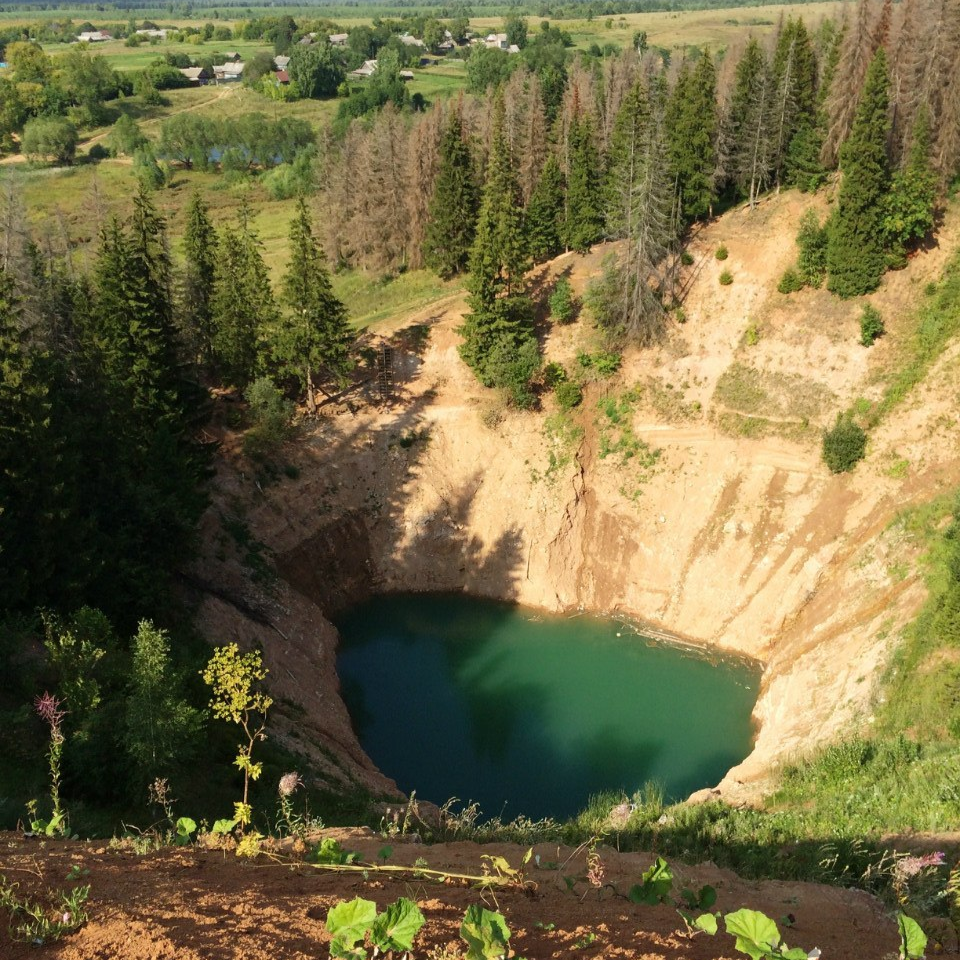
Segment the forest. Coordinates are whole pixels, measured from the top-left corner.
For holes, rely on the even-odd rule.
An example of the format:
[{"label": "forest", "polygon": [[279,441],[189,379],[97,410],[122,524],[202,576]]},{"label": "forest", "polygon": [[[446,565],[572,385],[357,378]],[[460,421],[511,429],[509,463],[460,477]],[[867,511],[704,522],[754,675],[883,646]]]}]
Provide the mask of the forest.
[{"label": "forest", "polygon": [[[466,90],[430,102],[411,99],[399,77],[401,61],[386,35],[362,37],[384,65],[362,94],[341,99],[335,121],[320,130],[292,117],[215,119],[187,113],[165,119],[150,139],[129,117],[116,121],[106,149],[133,158],[141,180],[130,215],[101,222],[89,266],[70,255],[70,237],[34,229],[13,188],[3,200],[0,242],[0,652],[13,669],[1,695],[5,757],[35,768],[40,732],[25,705],[42,688],[75,691],[67,724],[80,747],[68,754],[65,789],[90,806],[141,803],[153,778],[189,769],[199,737],[203,643],[193,632],[181,590],[217,453],[205,427],[229,398],[246,398],[252,422],[267,444],[296,400],[312,415],[319,399],[349,383],[363,361],[345,304],[333,292],[332,273],[349,269],[389,276],[420,268],[463,279],[470,296],[459,353],[481,382],[520,407],[536,406],[543,377],[530,266],[614,240],[602,275],[588,293],[589,311],[607,344],[651,345],[683,318],[679,275],[687,240],[700,223],[737,204],[756,206],[772,191],[839,185],[828,221],[806,222],[800,240],[801,259],[787,286],[821,285],[843,299],[868,293],[935,231],[939,207],[960,174],[960,1],[861,2],[841,19],[784,18],[766,39],[672,56],[639,37],[623,51],[574,52],[559,27],[511,24],[520,54],[478,48],[466,60]],[[80,47],[52,57],[30,38],[6,43],[8,67],[0,77],[5,145],[60,163],[73,157],[45,145],[103,116],[104,106],[128,91],[153,96],[162,68],[130,79]],[[233,222],[214,224],[206,197],[193,194],[182,236],[171,236],[157,203],[172,172],[194,167],[236,178],[282,179],[281,195],[297,199],[280,282],[270,276],[246,201]],[[307,97],[333,97],[352,61],[320,41],[315,66],[333,65],[335,81],[300,91]],[[250,33],[264,37],[277,25],[264,19]],[[19,814],[4,803],[0,816],[10,826]],[[283,47],[303,31],[292,19]]]}]

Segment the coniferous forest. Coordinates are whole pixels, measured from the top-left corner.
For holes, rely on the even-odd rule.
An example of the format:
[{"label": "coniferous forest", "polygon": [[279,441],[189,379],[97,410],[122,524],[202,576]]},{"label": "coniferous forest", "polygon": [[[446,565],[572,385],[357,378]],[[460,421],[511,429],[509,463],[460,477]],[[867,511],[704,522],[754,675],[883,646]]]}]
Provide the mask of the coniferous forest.
[{"label": "coniferous forest", "polygon": [[[585,253],[603,241],[617,241],[589,295],[595,322],[611,343],[645,346],[661,341],[681,306],[679,267],[692,229],[734,205],[757,206],[772,190],[835,191],[828,220],[803,221],[796,284],[825,285],[841,299],[869,293],[936,229],[938,207],[960,175],[960,0],[862,1],[834,19],[785,18],[766,41],[748,37],[723,49],[692,49],[680,58],[641,43],[602,57],[576,55],[556,25],[530,31],[518,56],[487,50],[467,67],[468,91],[430,104],[387,94],[321,131],[277,123],[278,143],[255,146],[238,123],[231,131],[247,164],[310,167],[290,229],[283,279],[272,284],[249,207],[230,223],[215,223],[202,193],[193,195],[183,236],[171,235],[146,175],[128,217],[100,222],[90,263],[32,230],[14,191],[4,199],[0,252],[0,653],[10,668],[0,704],[10,731],[30,729],[24,708],[38,689],[74,690],[69,720],[78,746],[67,754],[65,789],[92,805],[142,800],[149,779],[192,762],[204,695],[196,673],[204,654],[176,588],[194,550],[217,450],[204,426],[225,395],[243,396],[264,408],[297,399],[313,414],[319,390],[336,391],[358,362],[348,308],[332,292],[331,271],[348,268],[388,275],[425,266],[444,278],[461,277],[469,295],[459,354],[484,386],[501,388],[519,408],[536,403],[530,385],[541,365],[529,268],[567,251]],[[228,136],[182,118],[165,122],[155,157],[176,166],[211,165],[210,146]],[[11,762],[26,764],[40,736],[24,734],[4,747]]]}]

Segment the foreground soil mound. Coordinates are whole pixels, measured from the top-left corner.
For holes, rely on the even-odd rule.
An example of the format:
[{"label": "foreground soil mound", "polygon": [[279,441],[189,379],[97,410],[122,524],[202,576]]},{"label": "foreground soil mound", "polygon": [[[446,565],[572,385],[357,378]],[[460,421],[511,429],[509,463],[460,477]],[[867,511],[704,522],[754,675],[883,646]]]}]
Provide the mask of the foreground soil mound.
[{"label": "foreground soil mound", "polygon": [[[81,882],[90,884],[89,921],[78,932],[40,949],[31,944],[14,944],[0,931],[0,956],[11,960],[39,956],[77,960],[276,960],[312,960],[330,955],[324,921],[329,907],[360,895],[382,908],[403,895],[416,901],[428,920],[415,943],[414,957],[455,958],[460,923],[467,907],[478,902],[502,911],[512,931],[512,955],[534,960],[570,955],[660,960],[739,957],[729,935],[686,937],[674,908],[639,906],[622,897],[653,861],[651,854],[621,854],[611,847],[600,847],[604,885],[599,891],[585,883],[585,853],[548,844],[537,844],[523,885],[483,894],[466,882],[379,874],[338,874],[290,862],[290,850],[262,854],[254,861],[239,861],[233,851],[167,848],[144,855],[94,842],[45,842],[0,834],[0,872],[21,896],[43,897],[47,891],[68,888],[67,875],[83,872]],[[819,947],[825,960],[862,960],[896,955],[896,926],[879,902],[864,892],[802,883],[773,882],[751,883],[708,863],[693,868],[674,863],[675,890],[710,883],[718,892],[717,908],[725,913],[747,906],[776,919],[790,946]],[[412,865],[421,857],[431,868],[476,875],[482,872],[483,856],[501,856],[517,867],[526,851],[521,846],[457,843],[431,846],[394,838],[388,864]],[[367,862],[375,863],[386,841],[369,830],[324,831]],[[794,923],[788,930],[781,919],[790,916]],[[571,893],[565,877],[577,878]]]}]

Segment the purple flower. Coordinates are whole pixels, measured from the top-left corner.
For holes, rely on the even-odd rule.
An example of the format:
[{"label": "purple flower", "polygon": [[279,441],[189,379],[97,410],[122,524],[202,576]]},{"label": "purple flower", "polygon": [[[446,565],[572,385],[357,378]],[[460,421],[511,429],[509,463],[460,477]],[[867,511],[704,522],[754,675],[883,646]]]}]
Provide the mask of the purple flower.
[{"label": "purple flower", "polygon": [[35,698],[35,708],[39,716],[52,727],[57,727],[66,715],[66,712],[60,709],[62,702],[53,695],[45,691],[44,695]]},{"label": "purple flower", "polygon": [[945,852],[938,851],[921,856],[908,856],[898,861],[894,869],[895,873],[900,880],[905,880],[916,876],[926,868],[940,866],[946,862]]}]

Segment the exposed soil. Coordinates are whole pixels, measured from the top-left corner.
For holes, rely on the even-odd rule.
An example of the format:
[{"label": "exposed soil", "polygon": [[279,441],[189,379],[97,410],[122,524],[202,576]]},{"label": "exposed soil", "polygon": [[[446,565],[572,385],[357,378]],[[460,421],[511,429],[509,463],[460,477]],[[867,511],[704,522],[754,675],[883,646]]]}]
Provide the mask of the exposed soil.
[{"label": "exposed soil", "polygon": [[[915,561],[919,548],[893,522],[898,513],[960,483],[960,432],[954,390],[960,347],[949,348],[926,380],[872,435],[867,458],[851,475],[831,476],[820,458],[821,431],[858,397],[879,397],[882,373],[896,361],[928,281],[936,279],[960,239],[957,209],[948,211],[939,244],[917,255],[870,297],[887,321],[887,334],[870,350],[858,345],[860,302],[842,302],[820,289],[783,297],[775,285],[797,254],[793,240],[802,211],[811,204],[826,213],[825,201],[791,192],[767,199],[753,211],[738,208],[700,230],[691,242],[684,324],[673,324],[662,347],[626,352],[618,376],[586,384],[583,404],[568,418],[583,434],[565,445],[548,426],[557,402],[545,391],[540,412],[508,410],[477,382],[456,353],[465,302],[449,297],[392,325],[393,388],[385,400],[371,382],[340,403],[329,404],[279,456],[295,474],[269,477],[240,453],[238,435],[225,428],[215,503],[203,525],[208,554],[194,569],[199,624],[211,641],[262,645],[279,703],[274,733],[331,781],[357,781],[377,791],[394,788],[362,754],[339,696],[335,667],[337,636],[328,619],[347,603],[382,590],[464,590],[572,614],[581,609],[633,616],[682,639],[754,657],[766,666],[755,714],[758,730],[754,752],[720,786],[729,799],[749,801],[760,793],[776,764],[835,735],[868,723],[877,679],[900,630],[912,618],[926,594]],[[598,348],[589,320],[543,327],[544,355],[573,372],[578,352]],[[565,273],[578,295],[598,272],[609,249],[599,247],[586,257],[565,255],[533,272],[540,293]],[[232,542],[221,522],[239,515],[280,577],[273,583],[257,582],[246,543]],[[630,460],[608,451],[623,431],[606,420],[600,402],[626,403],[621,422],[659,458],[644,468],[644,449]],[[724,267],[735,276],[731,287],[718,284]],[[713,256],[721,242],[730,254],[722,263]]]},{"label": "exposed soil", "polygon": [[[262,854],[255,862],[241,861],[229,850],[169,849],[145,855],[88,843],[70,842],[44,844],[9,834],[0,837],[0,874],[20,884],[19,894],[41,896],[47,888],[61,888],[73,864],[88,872],[81,882],[90,884],[89,921],[82,929],[39,950],[31,944],[10,944],[0,931],[0,956],[12,960],[39,956],[70,960],[309,960],[328,956],[324,919],[331,905],[358,896],[375,901],[381,909],[402,895],[416,900],[428,921],[416,941],[415,957],[425,958],[431,950],[457,944],[462,913],[474,902],[501,909],[513,933],[511,944],[515,956],[536,960],[564,956],[692,960],[738,957],[729,936],[687,938],[673,908],[633,905],[613,890],[625,893],[652,861],[652,854],[617,854],[612,848],[600,848],[606,886],[599,892],[580,880],[572,894],[562,878],[585,875],[584,854],[542,843],[535,848],[541,867],[531,861],[524,886],[483,894],[464,882],[336,874],[289,863],[290,853]],[[743,907],[762,910],[778,922],[790,946],[819,947],[825,960],[876,960],[896,953],[896,925],[876,900],[863,892],[799,883],[745,881],[708,863],[697,867],[675,866],[675,888],[712,884],[718,892],[717,908],[725,913]],[[389,863],[411,865],[421,856],[434,868],[478,875],[483,855],[500,855],[517,867],[525,851],[515,846],[462,843],[431,846],[393,839]],[[346,849],[359,851],[367,862],[375,862],[385,841],[369,831],[329,831]],[[790,914],[795,922],[788,930],[781,920]]]}]

